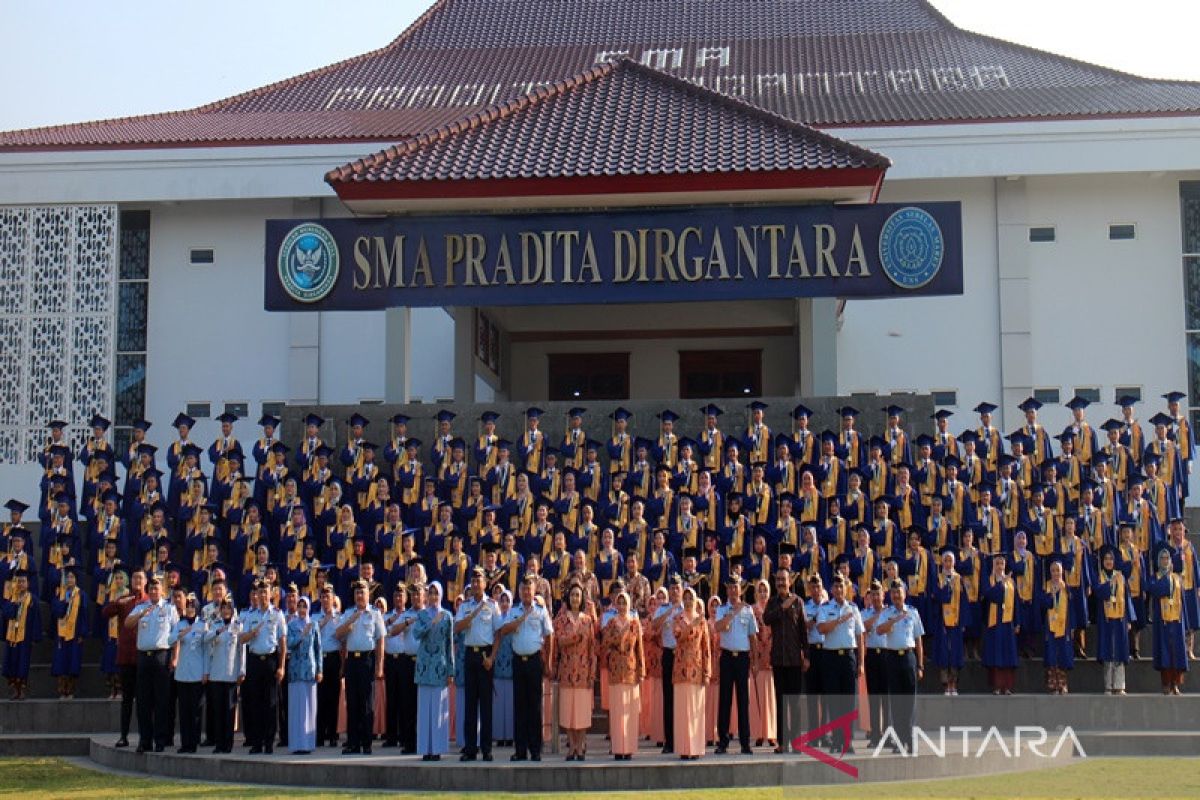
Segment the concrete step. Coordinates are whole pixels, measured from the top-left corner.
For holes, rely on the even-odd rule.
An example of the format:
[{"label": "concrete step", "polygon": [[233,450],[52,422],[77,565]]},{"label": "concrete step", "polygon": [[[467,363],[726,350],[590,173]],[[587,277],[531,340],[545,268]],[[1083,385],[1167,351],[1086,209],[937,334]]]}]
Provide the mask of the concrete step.
[{"label": "concrete step", "polygon": [[921,695],[917,697],[915,724],[927,730],[943,726],[972,726],[986,729],[994,725],[1002,730],[1012,730],[1017,727],[1038,726],[1050,729],[1069,727],[1076,731],[1105,732],[1194,732],[1200,715],[1200,695],[1165,696],[1160,694],[1132,694],[1120,697],[1082,694],[1057,695],[1017,694],[1010,696],[977,695],[950,697],[939,695]]},{"label": "concrete step", "polygon": [[37,735],[21,734],[10,734],[0,735],[0,757],[86,756],[89,754],[90,738],[87,734],[41,734]]},{"label": "concrete step", "polygon": [[1088,757],[1200,757],[1200,737],[1193,731],[1108,731],[1104,732],[1077,732],[1076,736]]},{"label": "concrete step", "polygon": [[[77,683],[75,695],[81,699],[107,700],[109,693],[106,677],[101,671],[98,663],[84,663]],[[28,692],[31,699],[57,698],[57,679],[51,675],[51,663],[31,664]]]},{"label": "concrete step", "polygon": [[[1102,694],[1104,690],[1103,664],[1091,659],[1077,659],[1068,677],[1068,685],[1073,694]],[[1152,662],[1147,659],[1128,663],[1126,670],[1126,691],[1138,694],[1159,692],[1161,688],[1160,674],[1154,670]],[[1024,694],[1041,694],[1045,692],[1045,674],[1042,658],[1023,659],[1017,670],[1015,691]],[[990,694],[986,670],[979,661],[968,661],[960,672],[958,686],[960,695],[975,694]],[[921,687],[923,693],[940,693],[942,689],[937,667],[927,660]],[[1196,666],[1185,674],[1184,692],[1200,692],[1200,661]],[[1150,631],[1145,631],[1142,637],[1143,653],[1150,653]]]},{"label": "concrete step", "polygon": [[0,734],[73,734],[114,732],[119,730],[120,716],[120,703],[115,701],[88,699],[59,700],[30,699],[23,701],[0,701]]}]

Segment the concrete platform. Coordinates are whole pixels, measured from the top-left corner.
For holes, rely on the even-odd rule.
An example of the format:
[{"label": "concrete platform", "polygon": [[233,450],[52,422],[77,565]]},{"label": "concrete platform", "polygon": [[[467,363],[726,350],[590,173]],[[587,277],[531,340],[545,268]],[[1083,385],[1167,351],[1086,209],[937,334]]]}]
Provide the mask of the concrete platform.
[{"label": "concrete platform", "polygon": [[1200,736],[1194,731],[1118,731],[1098,733],[1090,732],[1080,732],[1076,736],[1088,757],[1200,757]]},{"label": "concrete platform", "polygon": [[[283,754],[249,756],[242,747],[230,755],[137,754],[134,750],[113,748],[110,739],[92,738],[89,758],[104,767],[171,778],[213,780],[252,784],[337,787],[341,789],[518,792],[650,790],[852,783],[855,778],[804,755],[775,756],[762,747],[752,756],[708,754],[692,763],[645,748],[629,762],[613,762],[603,738],[592,736],[590,740],[587,762],[565,762],[562,756],[545,756],[541,763],[510,763],[511,748],[495,749],[495,762],[463,764],[455,754],[436,763],[422,762],[419,756],[400,756],[377,748],[372,756],[341,756],[339,751],[327,747],[308,757]],[[990,774],[1067,764],[1075,757],[1068,747],[1052,758],[1010,757],[995,741],[977,756],[981,739],[974,741],[967,755],[949,751],[943,759],[929,754],[909,758],[884,753],[874,758],[859,740],[857,754],[846,761],[858,770],[857,781],[889,781]]]},{"label": "concrete platform", "polygon": [[[1104,688],[1103,667],[1098,661],[1077,659],[1068,679],[1072,694],[1101,694]],[[1148,659],[1140,661],[1131,661],[1126,668],[1126,691],[1135,694],[1145,694],[1161,692],[1160,674],[1153,669],[1152,662]],[[1022,659],[1017,671],[1015,691],[1023,694],[1030,693],[1044,694],[1044,667],[1042,658]],[[990,694],[986,670],[979,661],[968,661],[959,675],[959,690],[961,694]],[[938,694],[942,691],[936,666],[927,661],[924,678],[921,683],[921,692]],[[1192,662],[1191,668],[1185,675],[1184,692],[1200,692],[1200,662]],[[1142,636],[1143,654],[1151,653],[1151,631],[1145,631]],[[1094,653],[1095,641],[1089,643],[1089,652]]]},{"label": "concrete platform", "polygon": [[1053,729],[1069,726],[1076,731],[1104,732],[1157,731],[1195,731],[1200,717],[1200,695],[1165,696],[1158,694],[1116,696],[1075,694],[1065,695],[1017,695],[1008,696],[961,696],[954,697],[923,695],[917,697],[916,725],[926,728],[957,726],[997,727],[1003,730],[1011,730],[1018,726],[1038,726]]},{"label": "concrete platform", "polygon": [[60,756],[88,756],[90,749],[90,737],[86,734],[41,734],[37,735],[19,734],[0,735],[0,757],[37,757]]},{"label": "concrete platform", "polygon": [[83,699],[65,700],[45,700],[31,699],[17,702],[0,700],[0,734],[86,734],[119,730],[120,716],[120,701]]}]

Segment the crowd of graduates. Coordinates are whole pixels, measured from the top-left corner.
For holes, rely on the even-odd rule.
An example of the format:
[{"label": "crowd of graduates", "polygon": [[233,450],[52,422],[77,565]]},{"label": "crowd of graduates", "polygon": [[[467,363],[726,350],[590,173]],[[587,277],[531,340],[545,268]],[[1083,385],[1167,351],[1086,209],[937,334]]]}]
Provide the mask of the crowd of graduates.
[{"label": "crowd of graduates", "polygon": [[[860,410],[842,407],[833,430],[814,430],[812,411],[800,404],[791,411],[792,429],[772,432],[764,422],[765,403],[753,402],[736,430],[722,430],[722,409],[706,405],[703,430],[683,432],[672,410],[659,412],[653,438],[632,435],[632,413],[620,407],[604,418],[599,438],[586,408],[570,409],[562,437],[543,434],[541,409],[526,409],[516,442],[497,435],[498,413],[484,413],[464,437],[452,412],[439,410],[431,442],[409,435],[409,416],[392,416],[389,430],[369,435],[367,418],[352,414],[337,448],[326,444],[327,421],[310,414],[291,448],[277,438],[280,420],[265,415],[252,442],[235,436],[236,416],[221,415],[221,434],[206,448],[190,439],[195,421],[182,413],[172,422],[178,437],[159,448],[148,441],[149,421],[135,422],[131,444],[117,453],[107,439],[109,420],[92,418],[92,434],[77,453],[67,447],[64,421],[50,422],[37,503],[11,500],[1,534],[5,673],[13,699],[25,696],[32,643],[48,631],[56,642],[52,667],[62,697],[73,695],[85,636],[103,641],[102,669],[117,695],[117,629],[103,608],[124,593],[135,569],[207,605],[219,579],[243,609],[259,581],[277,595],[287,585],[316,603],[325,585],[349,608],[357,582],[366,581],[372,600],[413,584],[413,570],[444,587],[440,601],[451,611],[479,567],[489,588],[517,593],[522,579],[532,574],[557,613],[569,581],[583,584],[588,602],[606,609],[614,582],[629,588],[633,610],[645,615],[649,597],[677,576],[703,602],[726,597],[729,584],[751,589],[784,569],[803,596],[813,584],[824,591],[841,575],[850,599],[862,608],[874,581],[902,581],[931,644],[925,650],[952,695],[965,658],[982,658],[996,693],[1008,693],[1020,657],[1043,657],[1049,691],[1066,692],[1066,676],[1094,630],[1109,692],[1124,692],[1123,663],[1142,654],[1141,629],[1152,626],[1153,661],[1167,693],[1179,693],[1200,619],[1196,558],[1182,519],[1194,444],[1180,393],[1169,393],[1166,409],[1140,424],[1133,398],[1121,398],[1122,417],[1095,425],[1086,418],[1087,400],[1071,400],[1072,423],[1055,436],[1038,423],[1039,402],[1031,398],[1020,405],[1026,421],[1007,435],[992,425],[993,404],[977,405],[978,424],[953,434],[947,409],[934,414],[927,433],[914,435],[901,407],[882,408],[883,433],[869,437],[856,429]],[[40,524],[36,562],[23,522],[32,505]],[[52,619],[44,630],[37,601],[48,602]]]}]

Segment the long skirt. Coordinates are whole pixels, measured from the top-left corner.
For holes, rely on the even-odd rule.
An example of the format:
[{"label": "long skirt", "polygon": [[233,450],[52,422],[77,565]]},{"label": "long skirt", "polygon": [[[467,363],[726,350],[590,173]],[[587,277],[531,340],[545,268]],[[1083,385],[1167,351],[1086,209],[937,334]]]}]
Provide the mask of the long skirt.
[{"label": "long skirt", "polygon": [[609,684],[609,722],[612,751],[614,755],[632,755],[638,748],[638,724],[640,708],[639,688],[637,684]]},{"label": "long skirt", "polygon": [[773,740],[776,738],[776,713],[775,696],[772,669],[755,671],[752,675],[750,687],[751,731],[751,739]]},{"label": "long skirt", "polygon": [[54,652],[52,658],[52,664],[51,675],[56,676],[63,676],[78,677],[81,670],[82,642],[78,640],[66,641],[56,638]]},{"label": "long skirt", "polygon": [[499,741],[510,741],[514,739],[513,688],[513,682],[511,678],[495,678],[493,683],[494,691],[493,716],[493,737]]},{"label": "long skirt", "polygon": [[338,706],[338,712],[337,733],[344,733],[348,730],[347,723],[345,680],[340,678],[340,684]]},{"label": "long skirt", "polygon": [[548,678],[543,678],[542,686],[543,690],[542,737],[542,742],[545,743],[550,741],[552,737],[554,714],[553,716],[554,700],[553,694],[554,690],[554,683]]},{"label": "long skirt", "polygon": [[288,743],[291,751],[313,751],[316,745],[316,697],[317,685],[315,681],[293,681],[288,684],[287,706],[288,710]]},{"label": "long skirt", "polygon": [[[642,684],[646,690],[646,694],[640,694],[641,705],[640,710],[639,729],[653,742],[664,742],[666,733],[663,729],[663,714],[662,705],[663,701],[662,684],[662,679],[657,677],[646,678]],[[609,711],[611,716],[614,710],[610,707]]]},{"label": "long skirt", "polygon": [[449,752],[450,722],[450,689],[445,686],[433,686],[419,685],[417,696],[417,751],[422,755],[441,755]]},{"label": "long skirt", "polygon": [[674,684],[674,705],[673,718],[675,751],[682,756],[698,756],[704,754],[706,745],[705,724],[706,686],[699,684],[678,684]]},{"label": "long skirt", "polygon": [[375,679],[374,692],[374,721],[372,733],[376,736],[381,737],[386,734],[387,713],[386,696],[386,682],[384,678]]},{"label": "long skirt", "polygon": [[[717,710],[719,698],[719,682],[711,681],[705,686],[705,736],[707,741],[712,742],[717,741],[716,729],[717,719]],[[736,703],[733,710],[736,711]]]},{"label": "long skirt", "polygon": [[607,668],[603,667],[599,670],[600,676],[600,696],[601,710],[608,711],[608,689],[609,681]]},{"label": "long skirt", "polygon": [[591,727],[593,707],[593,691],[589,688],[564,688],[560,686],[559,693],[559,724],[563,729],[572,730],[585,730]]},{"label": "long skirt", "polygon": [[465,711],[466,707],[465,696],[465,686],[456,683],[454,689],[451,700],[452,715],[451,720],[451,737],[459,747],[465,747]]},{"label": "long skirt", "polygon": [[1044,659],[1044,666],[1048,668],[1073,669],[1074,651],[1069,631],[1062,637],[1056,637],[1047,632],[1045,640]]},{"label": "long skirt", "polygon": [[1188,671],[1188,660],[1186,654],[1186,636],[1183,622],[1163,622],[1156,619],[1153,626],[1153,669],[1158,670],[1170,669]]}]

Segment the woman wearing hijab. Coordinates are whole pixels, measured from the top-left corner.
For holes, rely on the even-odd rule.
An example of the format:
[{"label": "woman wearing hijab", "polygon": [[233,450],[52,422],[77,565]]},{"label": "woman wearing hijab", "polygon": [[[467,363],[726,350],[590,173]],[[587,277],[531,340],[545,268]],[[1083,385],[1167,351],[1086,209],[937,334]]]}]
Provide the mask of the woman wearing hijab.
[{"label": "woman wearing hijab", "polygon": [[[449,688],[454,675],[453,630],[452,615],[443,606],[443,589],[439,582],[433,581],[426,590],[427,601],[412,632],[419,643],[416,661],[415,680],[418,686],[417,721],[418,750],[425,761],[439,761],[449,748]],[[418,585],[413,591],[422,591]]]},{"label": "woman wearing hijab", "polygon": [[639,685],[645,674],[645,661],[640,621],[630,613],[631,601],[627,592],[622,592],[616,599],[617,614],[604,630],[601,645],[606,654],[610,673],[609,684],[610,698],[609,703],[610,737],[614,760],[630,760],[638,745]]},{"label": "woman wearing hijab", "polygon": [[317,685],[323,681],[323,661],[319,627],[310,616],[310,599],[302,594],[298,599],[296,615],[288,622],[287,631],[288,663],[288,741],[294,754],[309,754],[316,748],[316,701]]},{"label": "woman wearing hijab", "polygon": [[168,640],[172,650],[171,661],[177,691],[181,742],[178,753],[196,753],[200,738],[200,729],[203,706],[203,680],[206,669],[204,644],[207,626],[204,620],[198,618],[198,600],[194,594],[188,594],[184,603],[184,614],[174,626]]},{"label": "woman wearing hijab", "polygon": [[[493,667],[494,695],[493,718],[493,734],[498,746],[511,746],[514,739],[513,686],[513,651],[512,646],[513,636],[501,637]],[[497,602],[503,619],[512,608],[512,593],[507,589],[501,589],[497,594]]]},{"label": "woman wearing hijab", "polygon": [[682,592],[682,611],[673,622],[673,630],[676,640],[676,651],[671,679],[674,684],[674,745],[682,760],[697,760],[704,752],[706,743],[705,728],[705,694],[711,669],[711,656],[708,626],[703,605],[693,588],[689,587]]},{"label": "woman wearing hijab", "polygon": [[205,677],[207,681],[207,701],[213,709],[214,729],[209,732],[215,754],[232,752],[234,723],[238,686],[245,673],[244,646],[238,642],[242,630],[232,603],[229,599],[224,599],[218,609],[218,616],[206,633],[207,659]]}]

